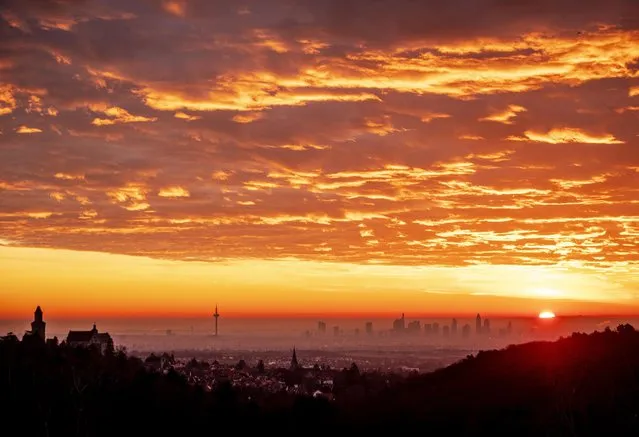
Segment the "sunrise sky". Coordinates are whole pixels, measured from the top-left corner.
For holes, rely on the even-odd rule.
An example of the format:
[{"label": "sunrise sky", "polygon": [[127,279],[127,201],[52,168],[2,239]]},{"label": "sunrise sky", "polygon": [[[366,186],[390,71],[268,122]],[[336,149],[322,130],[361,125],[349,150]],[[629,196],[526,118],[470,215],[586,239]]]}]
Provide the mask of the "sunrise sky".
[{"label": "sunrise sky", "polygon": [[639,4],[636,0],[432,0],[188,0],[184,1],[122,0],[2,1],[0,12],[0,318],[24,317],[38,304],[57,316],[105,315],[207,315],[218,302],[227,316],[335,313],[473,313],[536,314],[544,308],[560,314],[639,313]]}]

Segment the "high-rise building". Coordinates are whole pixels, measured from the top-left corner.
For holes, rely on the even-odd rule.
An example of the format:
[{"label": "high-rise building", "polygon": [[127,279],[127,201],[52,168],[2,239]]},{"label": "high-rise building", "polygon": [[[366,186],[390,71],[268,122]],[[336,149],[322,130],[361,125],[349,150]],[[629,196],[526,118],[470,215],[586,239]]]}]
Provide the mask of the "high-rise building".
[{"label": "high-rise building", "polygon": [[435,335],[439,335],[439,330],[440,326],[439,323],[435,322],[432,325],[432,334]]},{"label": "high-rise building", "polygon": [[34,320],[31,324],[31,334],[36,336],[40,338],[44,341],[46,338],[46,324],[43,320],[43,311],[39,305],[34,312]]},{"label": "high-rise building", "polygon": [[484,320],[482,333],[486,335],[489,335],[491,330],[490,324],[490,320],[488,318],[484,319]]},{"label": "high-rise building", "polygon": [[339,326],[334,326],[333,328],[333,332],[334,336],[339,336],[340,334],[340,330]]},{"label": "high-rise building", "polygon": [[451,326],[450,331],[453,336],[457,334],[458,324],[456,318],[453,318],[451,324]]},{"label": "high-rise building", "polygon": [[405,329],[405,317],[404,313],[402,313],[401,318],[397,319],[393,322],[393,330],[399,332],[403,332]]},{"label": "high-rise building", "polygon": [[367,335],[372,335],[373,333],[373,323],[371,322],[366,322],[365,326],[365,330]]},{"label": "high-rise building", "polygon": [[471,327],[469,324],[465,324],[462,328],[462,337],[464,338],[468,338],[470,335],[471,331]]},{"label": "high-rise building", "polygon": [[424,329],[425,335],[431,335],[432,331],[432,324],[428,323],[426,324],[424,324]]},{"label": "high-rise building", "polygon": [[318,328],[317,328],[319,333],[321,334],[325,334],[326,332],[327,325],[326,324],[324,321],[318,321]]},{"label": "high-rise building", "polygon": [[419,321],[412,321],[408,323],[407,330],[408,331],[412,333],[417,333],[421,331],[421,322]]},{"label": "high-rise building", "polygon": [[444,337],[449,337],[450,333],[450,329],[449,326],[445,325],[447,326],[443,326],[442,331]]},{"label": "high-rise building", "polygon": [[478,313],[476,317],[476,334],[479,335],[482,333],[482,319],[479,313]]}]

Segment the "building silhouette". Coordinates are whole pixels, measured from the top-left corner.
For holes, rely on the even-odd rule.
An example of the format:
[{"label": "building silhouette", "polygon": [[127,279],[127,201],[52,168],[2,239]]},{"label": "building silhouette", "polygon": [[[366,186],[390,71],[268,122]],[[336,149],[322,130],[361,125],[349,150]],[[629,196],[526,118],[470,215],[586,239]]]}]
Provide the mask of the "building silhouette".
[{"label": "building silhouette", "polygon": [[113,350],[114,345],[111,336],[107,333],[99,333],[95,324],[94,323],[92,330],[88,331],[70,331],[66,341],[69,346],[76,347],[82,347],[86,348],[93,347],[98,347],[103,354],[110,350]]},{"label": "building silhouette", "polygon": [[325,322],[323,321],[318,321],[318,332],[321,334],[325,334],[326,332],[327,326]]},{"label": "building silhouette", "polygon": [[442,331],[444,337],[449,337],[450,333],[450,329],[449,326],[445,325],[447,326],[443,326]]},{"label": "building silhouette", "polygon": [[299,364],[296,353],[296,349],[294,346],[293,349],[292,354],[291,361],[289,369],[292,371],[295,371],[299,369]]},{"label": "building silhouette", "polygon": [[484,321],[482,333],[486,335],[489,335],[491,330],[490,321],[487,317]]},{"label": "building silhouette", "polygon": [[425,335],[431,335],[432,331],[432,324],[428,323],[424,324],[424,331]]},{"label": "building silhouette", "polygon": [[412,333],[419,333],[421,330],[421,322],[419,321],[412,321],[408,323],[407,327],[407,331],[408,331]]},{"label": "building silhouette", "polygon": [[456,318],[453,318],[451,324],[450,331],[451,335],[455,336],[457,333],[458,327],[458,323]]},{"label": "building silhouette", "polygon": [[439,323],[435,322],[432,325],[432,333],[433,335],[437,335],[439,334],[439,330],[440,326]]},{"label": "building silhouette", "polygon": [[46,338],[46,322],[43,321],[43,312],[40,306],[37,307],[34,313],[34,320],[31,324],[31,329],[30,334],[39,337],[43,342]]},{"label": "building silhouette", "polygon": [[394,320],[393,325],[393,330],[397,332],[402,332],[404,331],[406,327],[405,322],[405,317],[404,313],[402,313],[401,318]]},{"label": "building silhouette", "polygon": [[476,334],[479,335],[482,333],[482,319],[479,313],[478,313],[476,317]]},{"label": "building silhouette", "polygon": [[218,309],[218,305],[216,303],[215,312],[213,315],[213,316],[215,320],[215,332],[214,334],[217,338],[218,334],[218,320],[220,316]]},{"label": "building silhouette", "polygon": [[336,337],[340,335],[340,330],[339,326],[334,326],[333,329],[333,333],[335,337],[336,335]]},{"label": "building silhouette", "polygon": [[462,337],[464,338],[468,338],[470,335],[471,331],[471,327],[469,324],[465,324],[462,329]]}]

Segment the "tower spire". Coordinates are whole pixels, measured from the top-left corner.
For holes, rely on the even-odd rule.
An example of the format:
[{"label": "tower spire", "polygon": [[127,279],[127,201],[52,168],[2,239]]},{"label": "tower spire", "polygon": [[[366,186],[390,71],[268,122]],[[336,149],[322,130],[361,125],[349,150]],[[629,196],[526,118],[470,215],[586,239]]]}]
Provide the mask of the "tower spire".
[{"label": "tower spire", "polygon": [[213,314],[215,321],[215,336],[218,336],[218,319],[220,316],[218,309],[218,304],[216,303],[215,309],[215,313]]}]

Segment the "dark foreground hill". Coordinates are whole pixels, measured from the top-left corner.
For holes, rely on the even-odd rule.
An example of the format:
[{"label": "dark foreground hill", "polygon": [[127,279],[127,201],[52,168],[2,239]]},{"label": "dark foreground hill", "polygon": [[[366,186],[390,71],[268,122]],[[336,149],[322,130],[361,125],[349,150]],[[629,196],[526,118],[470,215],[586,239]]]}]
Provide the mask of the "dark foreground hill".
[{"label": "dark foreground hill", "polygon": [[413,377],[380,390],[369,390],[366,374],[348,377],[349,386],[332,401],[282,394],[266,394],[249,399],[226,384],[211,392],[191,386],[175,371],[164,375],[145,370],[142,362],[121,352],[101,356],[99,352],[6,337],[0,341],[0,435],[43,436],[213,435],[217,433],[287,435],[410,433],[416,435],[618,436],[639,435],[639,333],[627,324],[616,330],[590,334],[578,334],[553,342],[528,343],[497,351],[481,352],[456,364],[432,373]]}]

